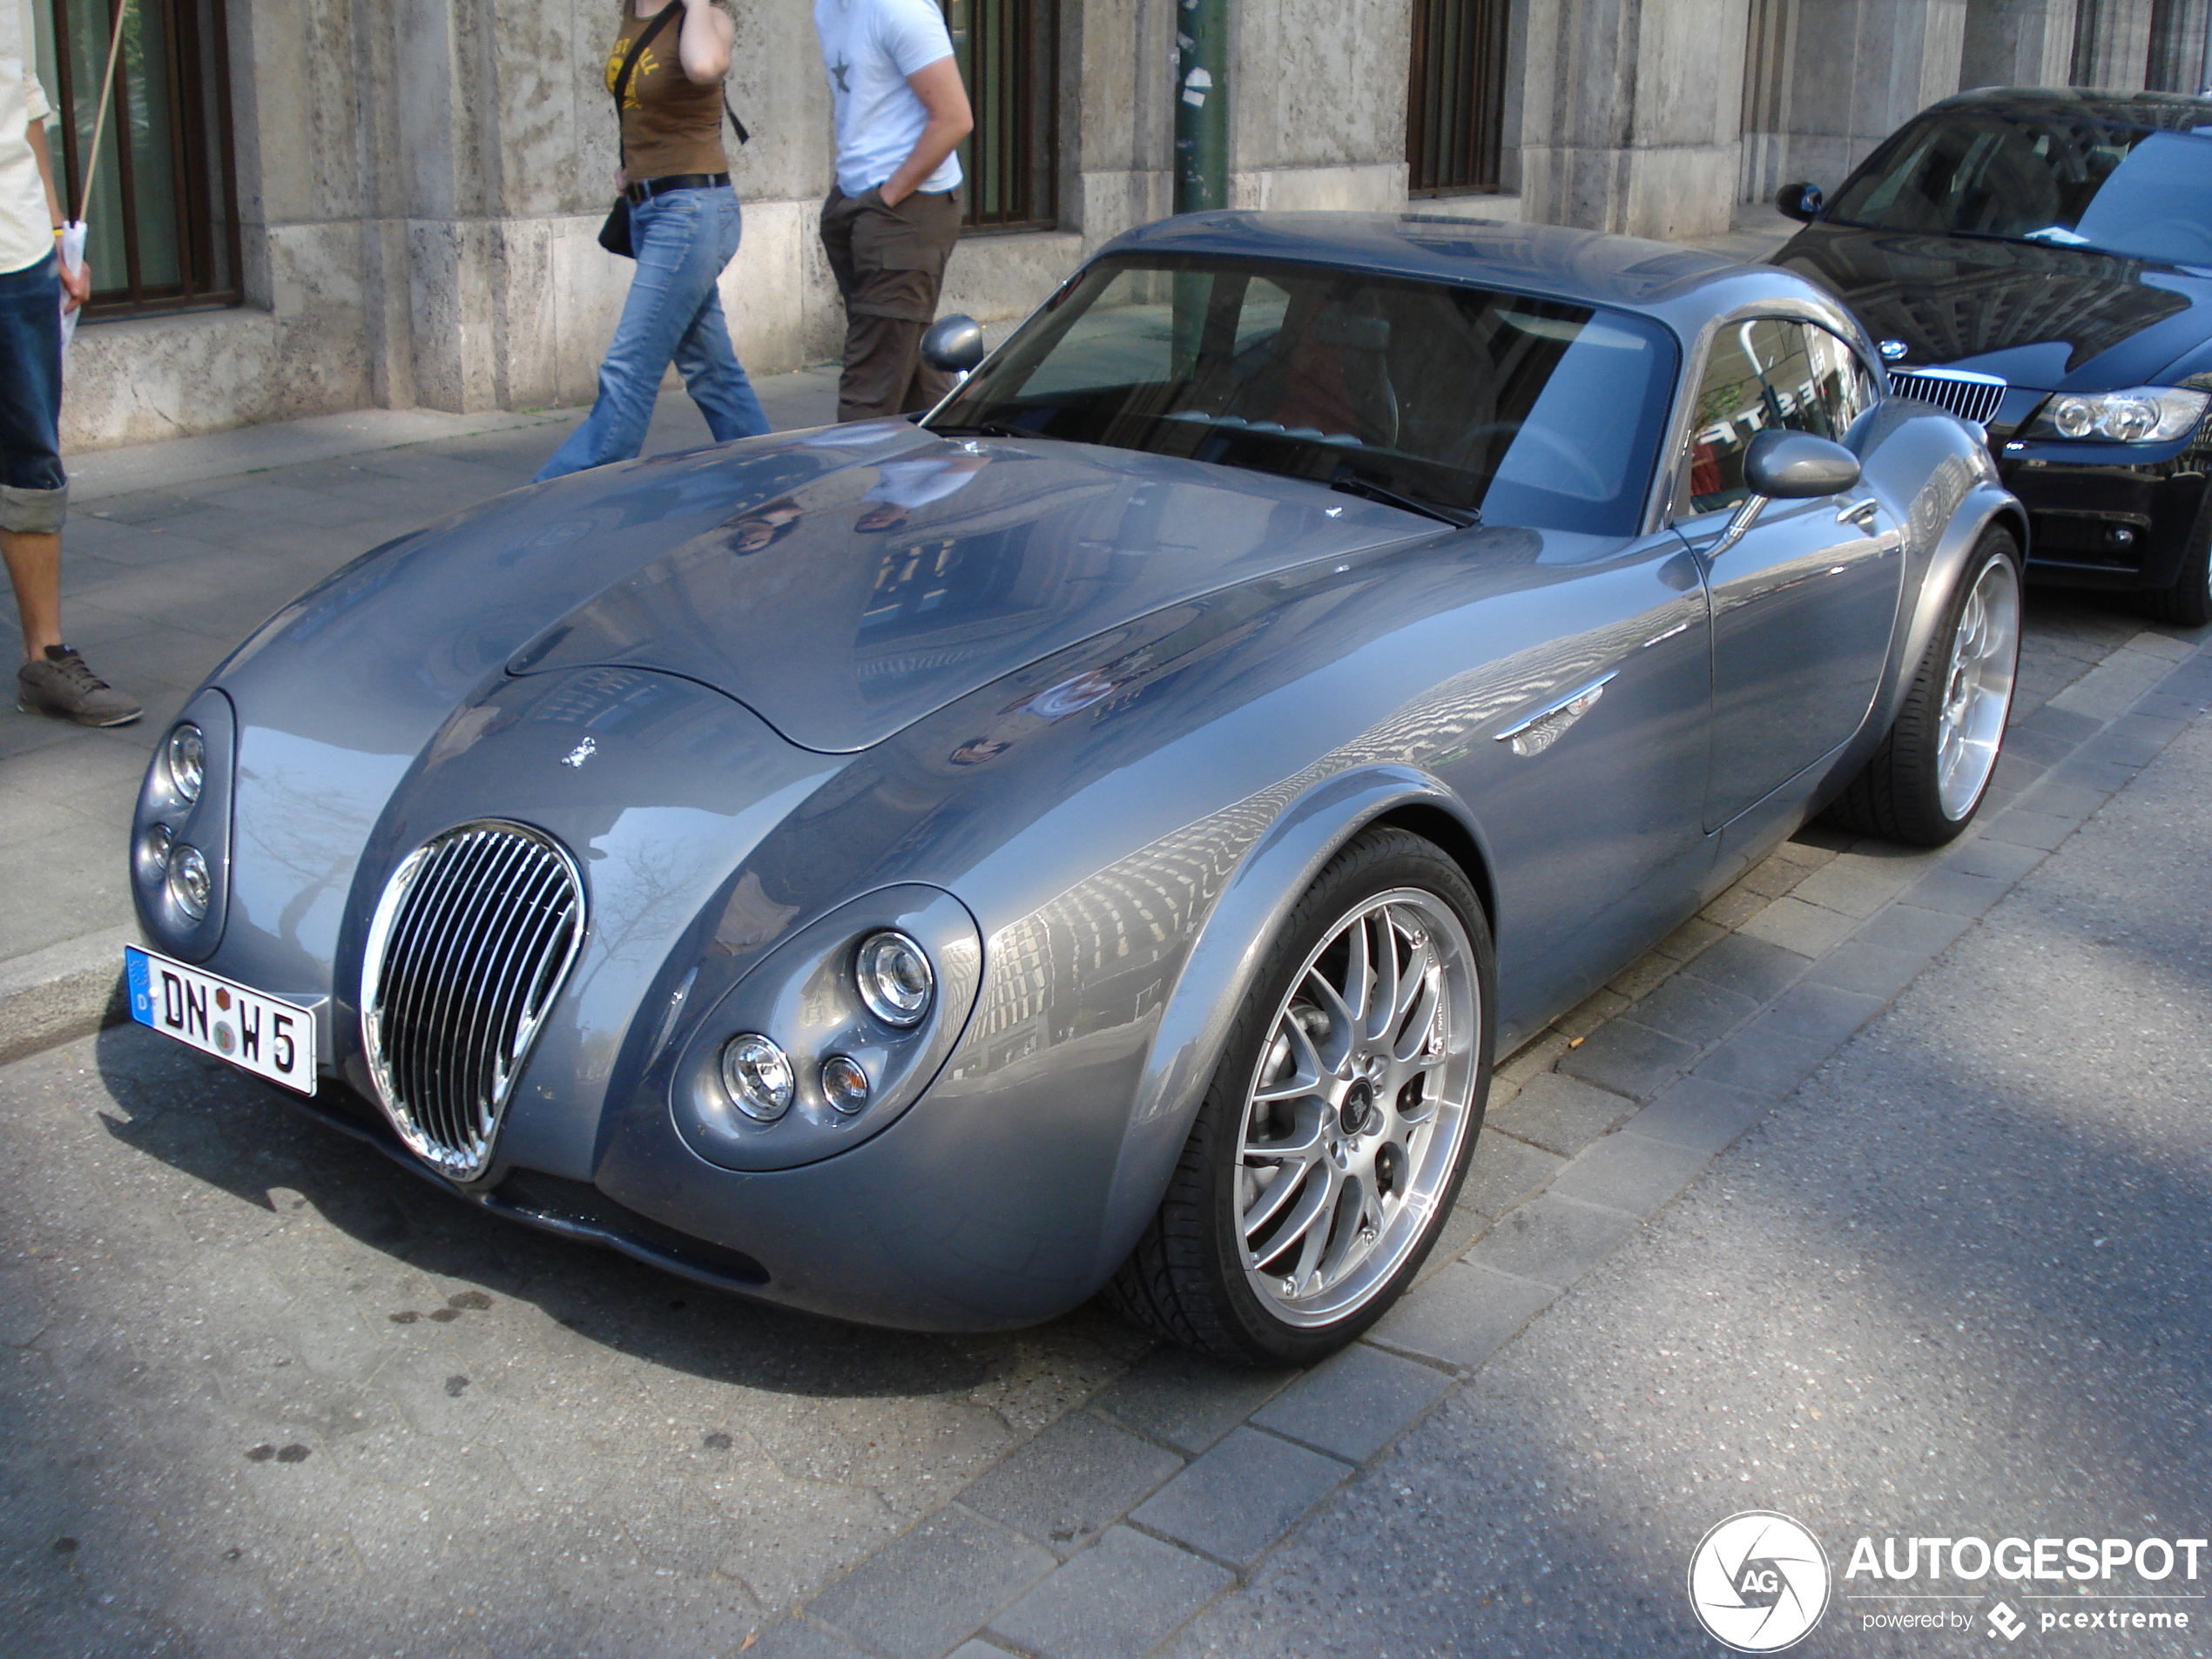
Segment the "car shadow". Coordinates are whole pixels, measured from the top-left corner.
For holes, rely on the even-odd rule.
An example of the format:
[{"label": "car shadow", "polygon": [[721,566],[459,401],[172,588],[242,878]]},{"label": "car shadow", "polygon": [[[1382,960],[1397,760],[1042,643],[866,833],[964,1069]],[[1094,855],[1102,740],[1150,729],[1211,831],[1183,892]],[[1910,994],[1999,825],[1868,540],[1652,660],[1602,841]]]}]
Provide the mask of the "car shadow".
[{"label": "car shadow", "polygon": [[1078,1358],[1086,1371],[1122,1369],[1152,1346],[1151,1339],[1091,1305],[1032,1331],[945,1336],[867,1327],[756,1302],[668,1274],[616,1253],[536,1231],[448,1196],[380,1152],[293,1105],[280,1090],[129,1024],[110,1028],[95,1041],[98,1071],[121,1112],[101,1114],[102,1127],[117,1142],[264,1211],[307,1209],[357,1243],[428,1275],[475,1287],[447,1299],[395,1303],[385,1314],[394,1324],[449,1320],[502,1297],[528,1303],[583,1339],[652,1365],[732,1385],[816,1398],[877,1398],[968,1393],[1039,1359],[1039,1348]]}]

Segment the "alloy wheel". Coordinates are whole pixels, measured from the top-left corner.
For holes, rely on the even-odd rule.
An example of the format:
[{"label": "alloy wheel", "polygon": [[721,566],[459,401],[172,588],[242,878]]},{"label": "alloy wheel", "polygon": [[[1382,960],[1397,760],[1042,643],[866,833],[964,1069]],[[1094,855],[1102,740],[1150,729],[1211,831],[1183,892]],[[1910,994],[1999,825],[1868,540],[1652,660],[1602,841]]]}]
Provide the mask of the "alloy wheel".
[{"label": "alloy wheel", "polygon": [[1468,1130],[1479,1026],[1479,982],[1468,934],[1450,905],[1427,891],[1400,887],[1368,899],[1337,922],[1302,966],[1275,1015],[1244,1103],[1234,1180],[1235,1211],[1248,1282],[1278,1318],[1303,1327],[1345,1318],[1379,1292],[1426,1236]]},{"label": "alloy wheel", "polygon": [[1966,818],[1979,799],[1996,764],[2012,699],[2017,665],[2021,606],[2018,576],[2011,558],[1999,555],[1986,561],[1961,610],[1952,641],[1939,719],[1937,776],[1941,810],[1952,821]]}]

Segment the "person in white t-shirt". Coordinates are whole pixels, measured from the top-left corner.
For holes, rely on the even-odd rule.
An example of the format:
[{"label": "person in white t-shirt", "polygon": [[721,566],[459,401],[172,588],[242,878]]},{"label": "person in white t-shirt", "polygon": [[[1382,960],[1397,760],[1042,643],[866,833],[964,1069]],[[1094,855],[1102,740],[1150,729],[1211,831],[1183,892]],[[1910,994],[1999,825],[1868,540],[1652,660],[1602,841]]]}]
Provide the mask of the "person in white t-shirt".
[{"label": "person in white t-shirt", "polygon": [[838,418],[847,422],[927,409],[950,388],[948,378],[919,361],[920,336],[934,319],[947,261],[959,234],[961,167],[954,152],[973,127],[972,113],[938,0],[815,0],[814,14],[833,104],[837,139],[836,180],[821,212],[820,235],[848,315]]},{"label": "person in white t-shirt", "polygon": [[17,673],[17,706],[24,711],[51,714],[91,725],[116,725],[140,718],[139,705],[98,678],[61,636],[59,612],[60,534],[66,511],[67,480],[58,453],[63,309],[81,305],[90,294],[89,267],[61,270],[55,243],[64,218],[54,185],[44,125],[51,110],[31,64],[33,35],[26,0],[0,0],[0,549],[17,600],[26,658]]}]

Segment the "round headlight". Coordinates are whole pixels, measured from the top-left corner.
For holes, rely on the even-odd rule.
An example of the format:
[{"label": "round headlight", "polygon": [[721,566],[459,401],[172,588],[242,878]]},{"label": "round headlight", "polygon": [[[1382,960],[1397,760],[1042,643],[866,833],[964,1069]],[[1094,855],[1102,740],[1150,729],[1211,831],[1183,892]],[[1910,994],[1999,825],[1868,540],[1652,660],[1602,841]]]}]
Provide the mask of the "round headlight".
[{"label": "round headlight", "polygon": [[204,734],[198,726],[188,722],[174,727],[168,738],[166,747],[166,764],[172,784],[180,799],[188,803],[198,800],[205,783],[206,748]]},{"label": "round headlight", "polygon": [[206,860],[199,850],[186,844],[175,846],[167,867],[167,891],[179,909],[192,921],[197,922],[206,917],[212,897],[212,876]]},{"label": "round headlight", "polygon": [[747,1116],[764,1123],[777,1121],[788,1110],[794,1095],[794,1072],[784,1050],[769,1038],[757,1034],[741,1034],[731,1039],[723,1049],[720,1065],[723,1083],[733,1103]]},{"label": "round headlight", "polygon": [[2149,436],[2160,422],[2160,410],[2155,403],[2142,398],[2117,398],[2110,401],[2098,424],[2103,435],[2118,442],[2139,442]]},{"label": "round headlight", "polygon": [[2081,438],[2090,435],[2096,425],[2096,409],[2087,399],[2068,396],[2056,399],[2052,407],[2050,419],[2054,429],[2066,438]]},{"label": "round headlight", "polygon": [[847,1115],[857,1113],[867,1104],[872,1087],[864,1069],[849,1056],[833,1055],[821,1068],[821,1084],[826,1099],[837,1111]]},{"label": "round headlight", "polygon": [[858,988],[863,1001],[874,1016],[894,1028],[907,1028],[920,1023],[928,1012],[934,997],[934,976],[928,957],[918,942],[900,932],[884,931],[869,935],[860,946],[856,964]]},{"label": "round headlight", "polygon": [[156,873],[166,871],[172,853],[175,838],[172,831],[167,825],[157,822],[149,826],[143,839],[142,846],[143,857]]}]

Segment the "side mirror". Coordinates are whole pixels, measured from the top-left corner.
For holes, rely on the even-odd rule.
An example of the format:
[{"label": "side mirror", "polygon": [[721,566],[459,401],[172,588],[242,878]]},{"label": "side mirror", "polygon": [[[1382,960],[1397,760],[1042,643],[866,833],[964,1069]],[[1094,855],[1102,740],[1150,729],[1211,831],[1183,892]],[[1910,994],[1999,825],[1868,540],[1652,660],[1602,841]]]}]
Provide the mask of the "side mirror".
[{"label": "side mirror", "polygon": [[1860,480],[1862,467],[1858,456],[1840,444],[1806,433],[1770,428],[1754,437],[1744,455],[1744,482],[1755,496],[1776,499],[1807,499],[1835,495],[1851,489]]},{"label": "side mirror", "polygon": [[1778,192],[1776,200],[1777,208],[1786,218],[1809,224],[1817,219],[1824,206],[1824,196],[1818,185],[1810,183],[1798,183],[1785,185]]},{"label": "side mirror", "polygon": [[940,319],[927,330],[920,344],[920,356],[931,368],[951,374],[970,372],[979,365],[987,354],[982,326],[969,316],[955,314]]}]

